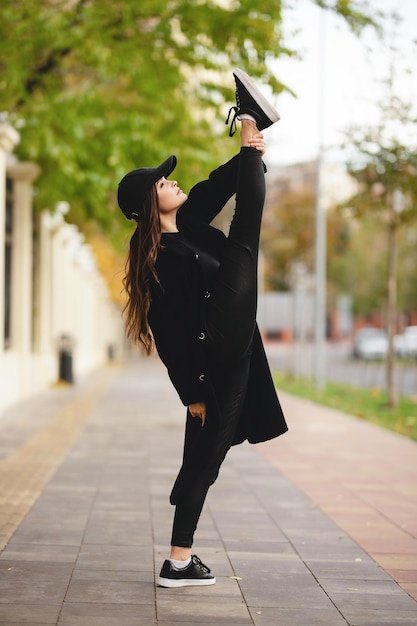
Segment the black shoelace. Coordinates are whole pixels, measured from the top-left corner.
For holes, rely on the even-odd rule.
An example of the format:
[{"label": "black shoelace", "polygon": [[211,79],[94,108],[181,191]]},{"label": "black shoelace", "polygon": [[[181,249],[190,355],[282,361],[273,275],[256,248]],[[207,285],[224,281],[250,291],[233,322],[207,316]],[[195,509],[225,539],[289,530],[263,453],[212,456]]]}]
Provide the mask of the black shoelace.
[{"label": "black shoelace", "polygon": [[227,118],[225,124],[228,125],[230,117],[233,110],[234,114],[231,123],[229,131],[229,136],[232,137],[235,133],[237,129],[237,125],[236,120],[239,119],[240,107],[240,99],[238,90],[236,89],[235,93],[236,99],[236,106],[232,106],[229,110]]},{"label": "black shoelace", "polygon": [[197,555],[192,555],[192,561],[196,566],[200,568],[203,573],[210,573],[211,570],[204,564],[202,562],[199,557],[195,556]]},{"label": "black shoelace", "polygon": [[227,118],[225,122],[227,126],[233,110],[234,114],[234,115],[231,121],[231,123],[229,131],[229,136],[232,137],[235,133],[237,129],[237,125],[236,120],[240,118],[238,116],[239,114],[239,110],[237,106],[232,106],[229,110]]}]

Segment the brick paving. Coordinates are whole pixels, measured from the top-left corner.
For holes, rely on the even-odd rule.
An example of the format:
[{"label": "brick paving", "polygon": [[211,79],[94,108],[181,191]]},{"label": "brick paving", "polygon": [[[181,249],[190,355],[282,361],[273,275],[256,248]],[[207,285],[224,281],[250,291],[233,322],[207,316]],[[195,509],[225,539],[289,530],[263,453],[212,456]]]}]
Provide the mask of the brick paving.
[{"label": "brick paving", "polygon": [[417,445],[401,437],[328,409],[283,394],[282,399],[291,431],[277,440],[256,446],[242,445],[232,449],[210,494],[196,536],[195,550],[212,568],[219,582],[212,587],[169,590],[155,587],[154,580],[167,553],[173,510],[167,499],[181,458],[184,412],[158,359],[139,359],[109,367],[68,388],[56,388],[8,410],[0,418],[0,519],[4,548],[0,557],[0,625],[177,626],[242,625],[265,626],[364,626],[417,624],[416,579],[416,495]]}]

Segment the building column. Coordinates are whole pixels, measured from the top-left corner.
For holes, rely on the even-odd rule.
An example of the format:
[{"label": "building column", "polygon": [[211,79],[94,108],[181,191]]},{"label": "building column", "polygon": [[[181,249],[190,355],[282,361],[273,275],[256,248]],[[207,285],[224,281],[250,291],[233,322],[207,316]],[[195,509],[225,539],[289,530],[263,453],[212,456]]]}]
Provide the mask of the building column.
[{"label": "building column", "polygon": [[5,321],[4,300],[4,291],[5,287],[4,283],[5,271],[4,260],[5,238],[5,218],[6,196],[6,166],[8,153],[12,152],[14,148],[19,142],[19,135],[8,123],[1,123],[0,126],[0,354],[4,349],[4,325]]},{"label": "building column", "polygon": [[38,251],[36,261],[36,281],[34,329],[34,350],[40,354],[45,355],[50,353],[53,348],[51,340],[51,256],[51,231],[53,226],[51,214],[47,210],[43,210],[39,217],[39,230]]},{"label": "building column", "polygon": [[7,173],[12,180],[13,188],[13,224],[11,301],[12,321],[11,332],[11,350],[19,354],[21,362],[21,387],[24,395],[27,386],[28,364],[32,349],[33,294],[33,221],[32,210],[33,190],[32,183],[39,174],[40,168],[35,164],[28,162],[18,162],[8,166]]}]

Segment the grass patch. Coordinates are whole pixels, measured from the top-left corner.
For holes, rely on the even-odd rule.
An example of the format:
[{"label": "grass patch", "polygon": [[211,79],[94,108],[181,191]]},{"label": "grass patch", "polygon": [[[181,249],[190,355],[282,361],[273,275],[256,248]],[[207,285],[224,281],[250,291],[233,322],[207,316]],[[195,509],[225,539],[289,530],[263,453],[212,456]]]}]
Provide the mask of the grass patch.
[{"label": "grass patch", "polygon": [[328,382],[323,391],[318,391],[312,381],[301,378],[296,378],[287,374],[274,372],[273,376],[276,388],[289,393],[350,414],[406,436],[417,441],[417,400],[403,395],[399,399],[398,406],[394,408],[388,406],[386,392],[380,389],[374,388],[359,388],[338,383]]}]

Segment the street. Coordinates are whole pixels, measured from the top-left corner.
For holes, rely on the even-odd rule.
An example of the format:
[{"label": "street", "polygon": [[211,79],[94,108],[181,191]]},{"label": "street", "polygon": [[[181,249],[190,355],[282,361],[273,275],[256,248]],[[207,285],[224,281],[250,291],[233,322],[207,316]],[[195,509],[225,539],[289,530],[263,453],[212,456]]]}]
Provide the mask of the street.
[{"label": "street", "polygon": [[[352,386],[385,388],[385,361],[367,361],[359,359],[353,359],[351,355],[351,345],[347,343],[326,343],[326,380],[344,383]],[[266,342],[265,346],[271,368],[284,372],[291,372],[302,377],[309,378],[314,378],[314,343],[293,344],[277,342]],[[417,361],[411,364],[397,361],[395,376],[398,393],[405,395],[412,395],[417,394]]]}]

